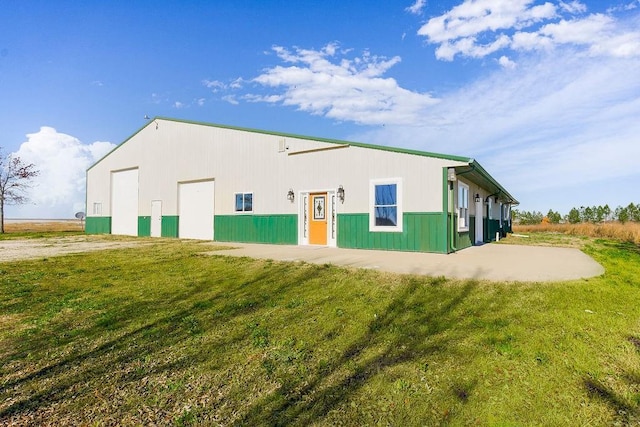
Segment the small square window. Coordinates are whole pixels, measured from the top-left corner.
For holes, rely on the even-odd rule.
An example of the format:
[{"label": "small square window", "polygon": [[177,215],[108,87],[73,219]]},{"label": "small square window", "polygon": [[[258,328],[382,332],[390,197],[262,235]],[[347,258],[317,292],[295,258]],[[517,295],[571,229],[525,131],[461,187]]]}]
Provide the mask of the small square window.
[{"label": "small square window", "polygon": [[102,214],[102,203],[100,202],[95,202],[94,201],[93,206],[92,214],[96,216],[101,216]]},{"label": "small square window", "polygon": [[251,191],[246,193],[235,193],[235,212],[253,212],[252,204],[253,194]]}]

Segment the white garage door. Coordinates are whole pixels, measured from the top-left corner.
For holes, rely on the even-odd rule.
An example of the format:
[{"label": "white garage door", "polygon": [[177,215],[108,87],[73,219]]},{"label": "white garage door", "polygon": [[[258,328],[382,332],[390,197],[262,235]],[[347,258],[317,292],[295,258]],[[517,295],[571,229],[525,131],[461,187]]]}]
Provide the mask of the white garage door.
[{"label": "white garage door", "polygon": [[214,236],[214,180],[206,181],[183,183],[179,183],[179,238],[185,238],[208,240],[213,240]]},{"label": "white garage door", "polygon": [[126,170],[128,171],[113,172],[111,183],[112,198],[111,203],[112,228],[111,233],[118,235],[127,235],[138,236],[138,169]]}]

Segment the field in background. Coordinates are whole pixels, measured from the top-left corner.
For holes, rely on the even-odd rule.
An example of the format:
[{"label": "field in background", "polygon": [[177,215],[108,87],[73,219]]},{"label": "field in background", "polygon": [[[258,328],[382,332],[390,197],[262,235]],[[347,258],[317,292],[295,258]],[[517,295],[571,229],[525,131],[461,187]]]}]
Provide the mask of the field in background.
[{"label": "field in background", "polygon": [[606,223],[555,224],[519,225],[514,225],[513,229],[515,233],[536,233],[545,232],[560,233],[573,236],[580,236],[598,238],[613,239],[640,245],[640,223],[634,222],[627,222],[623,224],[618,222],[610,222]]},{"label": "field in background", "polygon": [[37,233],[60,232],[79,232],[84,231],[84,223],[76,219],[74,220],[5,220],[5,233]]}]

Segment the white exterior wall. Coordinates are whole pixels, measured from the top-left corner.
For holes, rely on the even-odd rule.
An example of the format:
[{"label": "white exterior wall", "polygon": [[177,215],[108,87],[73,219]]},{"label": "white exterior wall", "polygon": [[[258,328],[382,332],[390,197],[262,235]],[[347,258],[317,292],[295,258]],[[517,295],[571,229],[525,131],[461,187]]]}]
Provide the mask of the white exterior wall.
[{"label": "white exterior wall", "polygon": [[[368,213],[370,208],[369,185],[371,179],[403,178],[403,212],[442,212],[443,167],[459,166],[466,163],[415,155],[303,139],[158,119],[147,126],[91,168],[88,172],[87,207],[97,202],[102,203],[102,216],[111,216],[109,175],[112,171],[130,168],[139,168],[139,197],[138,216],[151,216],[151,200],[162,200],[162,215],[178,215],[178,183],[209,179],[215,180],[215,215],[234,215],[234,192],[253,192],[253,214],[297,214],[297,203],[292,203],[285,197],[291,187],[297,196],[303,191],[335,189],[341,184],[345,190],[345,204],[338,203],[338,213]],[[296,154],[300,151],[338,147],[334,149]],[[283,152],[278,152],[283,140],[288,149]],[[470,193],[479,192],[470,184]],[[471,215],[474,209],[470,203]]]}]

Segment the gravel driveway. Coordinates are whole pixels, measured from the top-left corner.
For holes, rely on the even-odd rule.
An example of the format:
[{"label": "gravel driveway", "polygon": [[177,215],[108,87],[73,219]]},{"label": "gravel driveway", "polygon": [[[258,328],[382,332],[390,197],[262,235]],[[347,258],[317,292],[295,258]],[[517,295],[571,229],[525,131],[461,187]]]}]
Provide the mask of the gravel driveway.
[{"label": "gravel driveway", "polygon": [[141,241],[131,240],[107,240],[103,239],[98,236],[84,236],[74,236],[58,238],[34,239],[4,240],[0,240],[0,262],[14,261],[19,260],[45,258],[54,256],[118,248],[124,248],[133,247],[141,244]]}]

